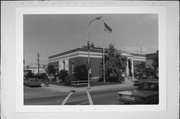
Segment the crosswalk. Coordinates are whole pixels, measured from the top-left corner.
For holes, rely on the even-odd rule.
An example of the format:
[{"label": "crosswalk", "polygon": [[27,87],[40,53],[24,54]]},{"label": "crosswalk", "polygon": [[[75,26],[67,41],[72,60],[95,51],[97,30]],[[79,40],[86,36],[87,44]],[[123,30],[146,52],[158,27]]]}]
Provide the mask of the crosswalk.
[{"label": "crosswalk", "polygon": [[84,93],[80,92],[82,93],[74,92],[70,92],[68,96],[63,100],[62,105],[90,105],[92,100],[93,99],[88,99],[91,97],[89,97],[87,92],[82,92]]}]

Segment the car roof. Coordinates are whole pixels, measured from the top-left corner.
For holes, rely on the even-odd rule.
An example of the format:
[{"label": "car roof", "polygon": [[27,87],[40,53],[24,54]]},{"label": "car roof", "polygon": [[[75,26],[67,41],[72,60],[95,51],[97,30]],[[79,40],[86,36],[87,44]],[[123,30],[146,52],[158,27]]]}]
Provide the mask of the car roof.
[{"label": "car roof", "polygon": [[131,91],[122,91],[118,92],[118,94],[129,95],[133,96],[131,95],[136,96],[141,96],[145,97],[153,95],[157,95],[159,93],[155,91],[141,90],[133,90]]}]

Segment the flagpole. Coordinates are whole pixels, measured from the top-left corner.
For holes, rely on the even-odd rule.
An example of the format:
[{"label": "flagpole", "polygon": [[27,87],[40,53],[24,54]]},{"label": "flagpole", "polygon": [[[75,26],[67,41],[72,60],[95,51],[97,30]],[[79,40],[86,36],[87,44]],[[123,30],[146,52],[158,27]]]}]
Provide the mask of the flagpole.
[{"label": "flagpole", "polygon": [[[89,22],[88,25],[88,45],[89,45],[89,32],[89,28],[90,24],[96,20],[101,20],[99,21],[103,22],[105,29],[104,28],[105,32],[107,30],[110,32],[112,32],[112,30],[105,22],[102,18],[103,17],[99,16]],[[104,50],[103,46],[102,45],[103,54],[102,52],[103,64],[103,82],[105,83],[106,82],[105,77],[105,58],[104,53],[105,55]],[[89,55],[89,50],[90,46],[89,46],[88,47],[88,66],[89,64],[88,73],[88,88],[90,88],[90,81],[89,83],[90,75],[89,74],[90,70],[89,59],[90,61],[89,57],[90,53]]]},{"label": "flagpole", "polygon": [[101,16],[98,17],[92,20],[88,23],[88,31],[87,29],[88,33],[87,31],[88,39],[88,44],[87,42],[88,51],[88,85],[87,89],[88,89],[92,88],[90,86],[90,67],[91,69],[90,64],[90,43],[89,32],[89,28],[92,22],[94,22],[96,20],[100,20],[101,18]]}]

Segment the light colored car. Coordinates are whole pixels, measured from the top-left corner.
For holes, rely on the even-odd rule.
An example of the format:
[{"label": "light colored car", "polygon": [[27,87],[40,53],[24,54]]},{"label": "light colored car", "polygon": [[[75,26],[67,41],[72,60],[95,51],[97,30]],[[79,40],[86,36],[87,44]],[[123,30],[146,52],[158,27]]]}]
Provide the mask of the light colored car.
[{"label": "light colored car", "polygon": [[119,91],[118,94],[118,99],[121,105],[122,104],[158,104],[159,102],[159,94],[158,81],[143,81],[139,82],[138,88],[134,90],[123,91]]},{"label": "light colored car", "polygon": [[32,78],[28,79],[25,83],[26,86],[33,87],[41,87],[41,81],[35,78]]}]

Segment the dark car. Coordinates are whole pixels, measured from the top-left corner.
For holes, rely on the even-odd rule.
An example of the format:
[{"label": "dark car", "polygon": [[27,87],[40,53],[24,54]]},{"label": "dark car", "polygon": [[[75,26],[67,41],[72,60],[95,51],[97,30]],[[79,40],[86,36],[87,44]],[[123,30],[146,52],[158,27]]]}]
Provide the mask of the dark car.
[{"label": "dark car", "polygon": [[41,87],[41,81],[35,78],[31,78],[24,82],[25,85],[31,87]]},{"label": "dark car", "polygon": [[27,86],[28,80],[27,78],[24,78],[24,80],[23,84],[26,86]]},{"label": "dark car", "polygon": [[158,104],[159,102],[159,91],[158,91],[159,89],[158,84],[159,84],[157,80],[152,80],[154,81],[147,80],[149,81],[140,81],[138,85],[138,88],[133,90],[123,91],[118,92],[118,99],[120,102],[120,104]]}]

